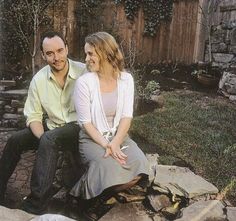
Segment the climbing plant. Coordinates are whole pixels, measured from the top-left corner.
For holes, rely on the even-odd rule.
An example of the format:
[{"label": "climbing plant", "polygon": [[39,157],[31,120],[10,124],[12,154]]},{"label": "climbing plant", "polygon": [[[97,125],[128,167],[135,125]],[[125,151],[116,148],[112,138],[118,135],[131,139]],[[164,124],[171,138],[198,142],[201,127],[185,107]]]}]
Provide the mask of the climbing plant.
[{"label": "climbing plant", "polygon": [[[170,21],[172,17],[173,1],[177,0],[113,0],[116,5],[123,5],[124,9],[127,19],[133,22],[138,13],[139,9],[142,8],[144,13],[144,35],[152,37],[156,35],[157,30],[159,26],[162,21]],[[101,0],[81,0],[78,9],[75,11],[78,16],[78,25],[84,29],[83,33],[88,33],[88,26],[91,31],[91,26],[97,27],[101,25],[99,19],[100,13],[105,2]]]},{"label": "climbing plant", "polygon": [[172,17],[173,3],[174,0],[114,0],[117,5],[121,4],[125,7],[124,8],[128,20],[134,21],[134,19],[137,15],[138,10],[142,7],[144,14],[144,21],[145,19],[144,28],[144,35],[150,36],[152,37],[156,35],[157,29],[162,21],[170,21]]},{"label": "climbing plant", "polygon": [[[101,0],[81,0],[77,7],[75,11],[75,16],[76,14],[78,28],[80,29],[80,39],[84,39],[89,33],[95,32],[99,30],[103,30],[103,22],[101,22],[101,12],[103,9],[103,1]],[[84,41],[77,43],[80,45],[78,45],[81,51],[83,51]]]}]

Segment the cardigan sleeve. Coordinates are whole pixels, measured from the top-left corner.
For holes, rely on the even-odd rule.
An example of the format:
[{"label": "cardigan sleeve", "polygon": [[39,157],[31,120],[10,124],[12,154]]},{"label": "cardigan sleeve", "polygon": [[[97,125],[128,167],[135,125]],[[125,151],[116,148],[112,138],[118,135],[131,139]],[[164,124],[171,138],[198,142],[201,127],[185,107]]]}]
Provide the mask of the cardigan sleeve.
[{"label": "cardigan sleeve", "polygon": [[128,74],[127,79],[127,83],[125,92],[124,97],[124,103],[121,118],[128,117],[133,117],[133,112],[134,96],[134,82],[133,78],[131,74]]},{"label": "cardigan sleeve", "polygon": [[85,79],[84,81],[83,77],[80,77],[76,82],[74,92],[74,102],[77,115],[77,119],[80,126],[81,126],[86,123],[91,122],[90,103],[90,93],[88,85],[87,86]]}]

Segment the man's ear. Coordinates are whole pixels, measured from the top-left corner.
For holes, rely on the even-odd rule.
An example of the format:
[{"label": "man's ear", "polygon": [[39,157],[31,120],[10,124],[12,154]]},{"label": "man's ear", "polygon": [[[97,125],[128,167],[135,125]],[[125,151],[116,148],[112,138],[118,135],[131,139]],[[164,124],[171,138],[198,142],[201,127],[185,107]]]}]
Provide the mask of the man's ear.
[{"label": "man's ear", "polygon": [[45,56],[43,52],[44,51],[41,51],[41,55],[44,61],[45,60],[46,60]]}]

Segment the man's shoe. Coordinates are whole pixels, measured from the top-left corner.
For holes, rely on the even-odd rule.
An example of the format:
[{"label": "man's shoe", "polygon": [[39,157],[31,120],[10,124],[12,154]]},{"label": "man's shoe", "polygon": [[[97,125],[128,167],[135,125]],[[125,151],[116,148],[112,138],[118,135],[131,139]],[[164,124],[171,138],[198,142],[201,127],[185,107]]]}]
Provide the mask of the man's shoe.
[{"label": "man's shoe", "polygon": [[29,197],[28,197],[24,199],[21,206],[21,209],[25,211],[26,212],[37,215],[41,215],[45,213],[47,208],[47,204],[46,202],[43,206],[42,202],[41,204],[33,200]]}]

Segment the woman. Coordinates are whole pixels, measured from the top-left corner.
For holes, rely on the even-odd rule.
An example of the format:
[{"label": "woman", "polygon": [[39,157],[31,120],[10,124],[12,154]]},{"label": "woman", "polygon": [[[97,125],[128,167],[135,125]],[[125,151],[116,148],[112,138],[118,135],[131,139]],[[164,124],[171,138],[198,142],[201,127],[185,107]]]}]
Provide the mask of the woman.
[{"label": "woman", "polygon": [[74,100],[78,118],[78,122],[82,129],[80,132],[79,147],[82,160],[87,169],[85,173],[72,190],[70,194],[86,199],[90,199],[99,195],[107,189],[116,191],[120,191],[128,188],[134,185],[143,177],[148,177],[148,162],[143,152],[139,149],[134,141],[130,139],[127,133],[130,127],[133,112],[134,90],[134,85],[132,75],[124,71],[124,60],[121,52],[114,38],[109,34],[105,32],[97,32],[86,37],[85,42],[86,63],[88,68],[91,72],[84,74],[77,80],[74,95]]}]

